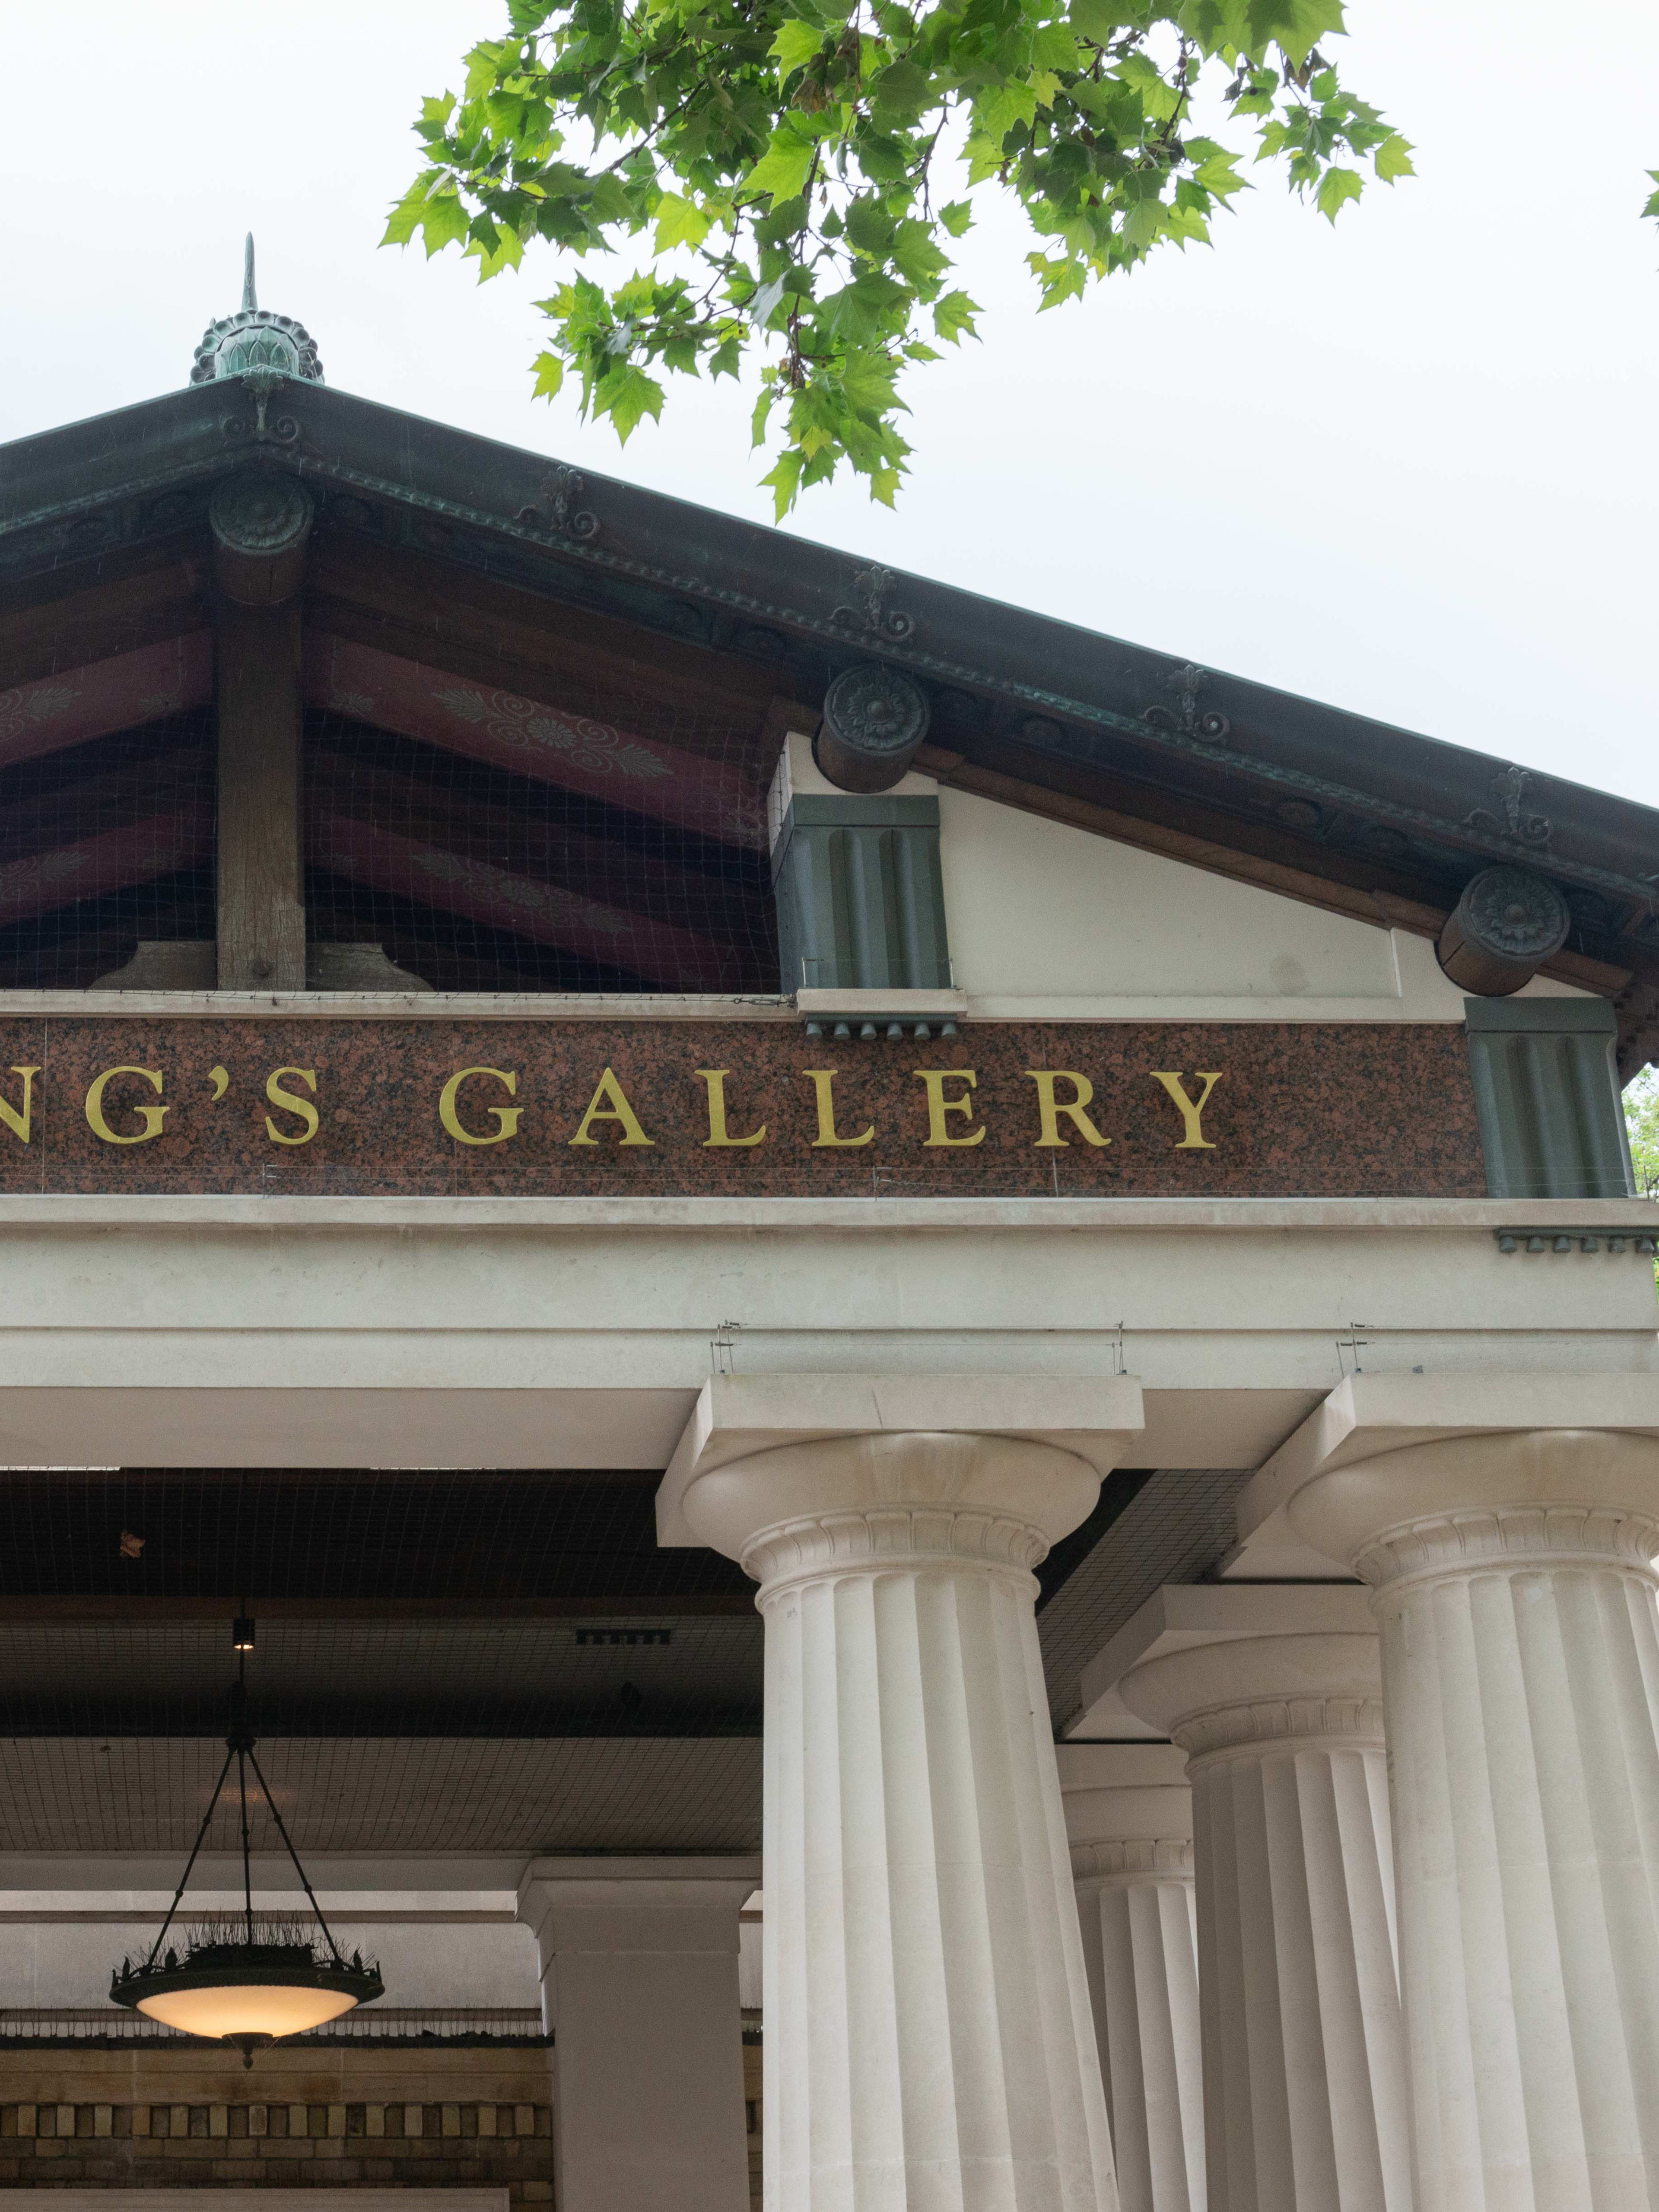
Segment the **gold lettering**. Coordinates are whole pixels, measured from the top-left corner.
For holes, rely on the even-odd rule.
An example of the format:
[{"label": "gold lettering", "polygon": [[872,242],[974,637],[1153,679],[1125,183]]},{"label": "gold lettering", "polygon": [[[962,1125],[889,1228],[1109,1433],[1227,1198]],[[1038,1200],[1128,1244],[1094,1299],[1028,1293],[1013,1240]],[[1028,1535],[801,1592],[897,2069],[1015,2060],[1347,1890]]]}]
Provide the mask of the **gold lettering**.
[{"label": "gold lettering", "polygon": [[317,1086],[316,1071],[285,1066],[272,1072],[268,1079],[264,1094],[271,1104],[299,1119],[304,1126],[304,1134],[290,1135],[279,1131],[269,1115],[264,1117],[267,1135],[273,1143],[296,1147],[310,1142],[319,1131],[318,1109],[309,1101],[283,1088],[279,1078],[290,1075],[307,1086],[314,1096]]},{"label": "gold lettering", "polygon": [[[1099,1131],[1085,1110],[1094,1097],[1091,1081],[1078,1072],[1036,1069],[1024,1072],[1037,1085],[1041,1132],[1032,1148],[1069,1147],[1071,1140],[1059,1133],[1059,1116],[1067,1116],[1086,1143],[1097,1147],[1108,1146],[1111,1140]],[[1058,1101],[1054,1085],[1061,1079],[1073,1086],[1075,1095],[1071,1101]]]},{"label": "gold lettering", "polygon": [[1201,1136],[1201,1116],[1216,1083],[1220,1079],[1220,1072],[1196,1071],[1197,1078],[1204,1086],[1195,1103],[1184,1090],[1184,1072],[1152,1072],[1152,1076],[1164,1088],[1182,1113],[1185,1133],[1173,1149],[1217,1149],[1216,1146]]},{"label": "gold lettering", "polygon": [[802,1071],[815,1085],[818,1133],[813,1142],[813,1148],[859,1146],[872,1142],[874,1133],[873,1123],[857,1137],[838,1135],[836,1130],[833,1082],[838,1069]]},{"label": "gold lettering", "polygon": [[132,1108],[144,1123],[142,1131],[136,1134],[121,1135],[108,1127],[103,1103],[106,1085],[117,1076],[131,1074],[143,1078],[159,1096],[164,1088],[162,1073],[129,1065],[106,1069],[95,1077],[86,1095],[85,1113],[89,1126],[99,1139],[111,1144],[131,1145],[151,1140],[160,1136],[167,1107],[140,1104]]},{"label": "gold lettering", "polygon": [[942,1088],[945,1079],[961,1079],[970,1090],[976,1087],[976,1073],[967,1069],[919,1069],[913,1072],[927,1088],[930,1133],[923,1148],[944,1147],[960,1148],[978,1145],[987,1133],[982,1123],[969,1135],[953,1136],[947,1133],[945,1116],[951,1112],[972,1119],[975,1102],[966,1096],[946,1098]]},{"label": "gold lettering", "polygon": [[511,1096],[516,1096],[517,1073],[488,1066],[469,1066],[455,1072],[445,1082],[439,1097],[439,1112],[441,1127],[458,1143],[474,1146],[495,1145],[515,1136],[522,1111],[517,1105],[505,1108],[496,1106],[485,1109],[499,1124],[495,1133],[478,1134],[469,1132],[459,1122],[457,1108],[459,1085],[472,1076],[489,1077],[501,1082]]},{"label": "gold lettering", "polygon": [[724,1083],[729,1070],[696,1069],[695,1073],[706,1082],[708,1092],[708,1103],[710,1134],[704,1141],[704,1148],[717,1147],[743,1148],[760,1144],[767,1135],[766,1125],[763,1124],[756,1132],[747,1136],[737,1137],[728,1134]]},{"label": "gold lettering", "polygon": [[[652,1146],[655,1142],[645,1134],[611,1068],[608,1065],[604,1070],[589,1105],[574,1135],[568,1142],[572,1146],[596,1146],[599,1141],[587,1133],[594,1121],[612,1121],[620,1124],[624,1133],[619,1140],[620,1146]],[[602,1106],[601,1100],[609,1100],[609,1104]]]},{"label": "gold lettering", "polygon": [[0,1097],[0,1120],[25,1146],[31,1142],[32,1100],[32,1079],[41,1072],[39,1066],[14,1066],[10,1071],[23,1078],[22,1103],[21,1112],[10,1105],[3,1097]]}]

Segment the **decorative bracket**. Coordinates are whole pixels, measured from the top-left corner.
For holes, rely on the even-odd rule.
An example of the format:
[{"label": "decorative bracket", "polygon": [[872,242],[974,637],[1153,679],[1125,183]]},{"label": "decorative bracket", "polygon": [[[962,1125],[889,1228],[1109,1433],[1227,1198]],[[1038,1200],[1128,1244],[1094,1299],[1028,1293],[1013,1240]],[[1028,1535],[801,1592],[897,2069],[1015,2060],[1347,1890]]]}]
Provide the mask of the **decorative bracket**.
[{"label": "decorative bracket", "polygon": [[256,441],[290,445],[299,438],[300,426],[294,416],[282,415],[273,422],[267,421],[270,398],[289,380],[283,372],[269,368],[258,368],[245,372],[239,380],[244,390],[254,399],[256,411],[252,427],[246,416],[237,416],[226,418],[222,427],[227,438],[246,438],[251,434]]},{"label": "decorative bracket", "polygon": [[877,563],[854,575],[851,590],[855,605],[837,605],[830,617],[835,623],[851,624],[872,635],[896,642],[910,637],[915,628],[914,618],[906,612],[886,609],[884,603],[897,580],[892,571]]},{"label": "decorative bracket", "polygon": [[1552,821],[1541,814],[1526,812],[1523,801],[1533,777],[1517,765],[1510,764],[1501,776],[1493,779],[1488,787],[1501,808],[1501,816],[1486,808],[1474,809],[1465,817],[1464,827],[1488,836],[1493,836],[1534,848],[1548,844],[1553,833]]},{"label": "decorative bracket", "polygon": [[1192,664],[1186,664],[1167,678],[1165,688],[1176,695],[1176,710],[1156,703],[1143,709],[1142,719],[1147,724],[1205,743],[1218,744],[1227,738],[1231,729],[1229,719],[1214,709],[1200,712],[1199,694],[1208,680],[1207,672]]},{"label": "decorative bracket", "polygon": [[[544,482],[545,521],[552,534],[586,543],[599,534],[599,525],[596,516],[590,511],[577,508],[576,502],[586,485],[583,477],[566,464],[558,464]],[[529,504],[518,511],[520,521],[541,521],[544,518],[542,507]]]}]

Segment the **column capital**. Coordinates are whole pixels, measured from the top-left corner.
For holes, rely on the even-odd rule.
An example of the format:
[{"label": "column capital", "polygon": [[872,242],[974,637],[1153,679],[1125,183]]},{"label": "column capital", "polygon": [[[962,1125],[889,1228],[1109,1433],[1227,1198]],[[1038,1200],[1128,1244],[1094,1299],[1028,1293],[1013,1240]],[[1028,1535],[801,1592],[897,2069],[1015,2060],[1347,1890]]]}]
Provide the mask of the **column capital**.
[{"label": "column capital", "polygon": [[1075,1727],[1080,1734],[1127,1737],[1169,1733],[1168,1729],[1132,1710],[1121,1692],[1127,1675],[1146,1662],[1201,1646],[1290,1635],[1364,1635],[1375,1632],[1368,1592],[1358,1582],[1270,1583],[1237,1583],[1168,1585],[1153,1593],[1083,1668],[1079,1684],[1084,1711]]},{"label": "column capital", "polygon": [[[1044,1550],[1088,1514],[1101,1480],[1145,1426],[1139,1384],[1129,1377],[976,1374],[882,1376],[843,1374],[714,1376],[703,1387],[657,1493],[658,1541],[666,1547],[707,1544],[737,1559],[761,1529],[820,1515],[953,1502],[969,1459],[975,1468],[961,1504],[1011,1514],[1042,1533]],[[976,1440],[977,1450],[957,1456],[957,1474],[946,1474],[949,1440]],[[726,1483],[713,1480],[741,1462],[744,1472]],[[993,1470],[1019,1466],[1024,1475],[1012,1481]]]},{"label": "column capital", "polygon": [[1574,1553],[1643,1568],[1659,1540],[1659,1376],[1507,1374],[1349,1376],[1263,1467],[1240,1499],[1239,1525],[1247,1544],[1277,1523],[1304,1543],[1376,1584],[1411,1573],[1489,1564],[1553,1563]]},{"label": "column capital", "polygon": [[[762,1881],[761,1855],[721,1855],[702,1856],[548,1856],[531,1860],[519,1881],[517,1915],[550,1949],[567,1946],[552,1939],[580,1925],[578,1916],[605,1913],[640,1916],[640,1925],[650,1931],[645,1948],[664,1949],[663,1925],[673,1917],[707,1912],[732,1917],[732,1948],[736,1945],[736,1914]],[[609,1939],[600,1948],[616,1948]]]},{"label": "column capital", "polygon": [[1310,1746],[1381,1750],[1383,1741],[1381,1660],[1377,1636],[1370,1632],[1264,1636],[1212,1642],[1149,1660],[1127,1674],[1119,1687],[1129,1709],[1163,1728],[1188,1756],[1189,1775],[1200,1763],[1224,1755],[1259,1756],[1273,1749]]},{"label": "column capital", "polygon": [[1146,1840],[1131,1839],[1072,1844],[1070,1856],[1074,1882],[1080,1895],[1120,1888],[1139,1888],[1164,1881],[1190,1887],[1195,1871],[1194,1845],[1191,1838],[1164,1838]]},{"label": "column capital", "polygon": [[1149,1742],[1072,1744],[1057,1747],[1056,1755],[1073,1872],[1080,1889],[1135,1885],[1164,1880],[1190,1883],[1194,1869],[1192,1792],[1186,1778],[1184,1756],[1177,1746]]},{"label": "column capital", "polygon": [[1140,1426],[1139,1387],[1121,1378],[815,1376],[710,1378],[665,1475],[657,1501],[660,1541],[703,1543],[737,1559],[768,1589],[800,1577],[913,1565],[1028,1574],[1056,1540],[1078,1526],[1094,1506],[1100,1480]]}]

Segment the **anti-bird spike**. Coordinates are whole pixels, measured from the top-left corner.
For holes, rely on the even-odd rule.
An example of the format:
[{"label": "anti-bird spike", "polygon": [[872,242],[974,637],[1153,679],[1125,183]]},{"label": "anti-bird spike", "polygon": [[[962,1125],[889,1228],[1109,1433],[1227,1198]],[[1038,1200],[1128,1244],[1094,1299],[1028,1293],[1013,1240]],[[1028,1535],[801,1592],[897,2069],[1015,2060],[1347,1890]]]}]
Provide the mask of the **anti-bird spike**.
[{"label": "anti-bird spike", "polygon": [[255,284],[255,254],[253,236],[251,231],[246,235],[245,248],[245,268],[243,294],[241,304],[242,313],[256,312],[258,306]]}]

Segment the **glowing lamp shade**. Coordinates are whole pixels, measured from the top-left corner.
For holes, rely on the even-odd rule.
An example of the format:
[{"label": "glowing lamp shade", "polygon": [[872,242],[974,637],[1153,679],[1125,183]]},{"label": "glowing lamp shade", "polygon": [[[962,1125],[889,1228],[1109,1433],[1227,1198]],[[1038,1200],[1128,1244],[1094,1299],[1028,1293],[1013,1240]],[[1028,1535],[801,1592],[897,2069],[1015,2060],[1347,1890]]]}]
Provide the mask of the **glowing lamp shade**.
[{"label": "glowing lamp shade", "polygon": [[242,1983],[228,1978],[222,1985],[172,1990],[138,1998],[137,2009],[167,2026],[201,2036],[224,2039],[250,2034],[276,2039],[307,2032],[341,2016],[359,2003],[354,1992],[320,1987]]},{"label": "glowing lamp shade", "polygon": [[251,2064],[251,2052],[286,2037],[307,2033],[385,1993],[378,1967],[337,1953],[320,1959],[312,1943],[303,1939],[258,1942],[257,1920],[254,1940],[224,1941],[210,1929],[189,1946],[183,1961],[172,1951],[162,1965],[125,1966],[112,1979],[111,1999],[175,2030],[234,2043]]}]

